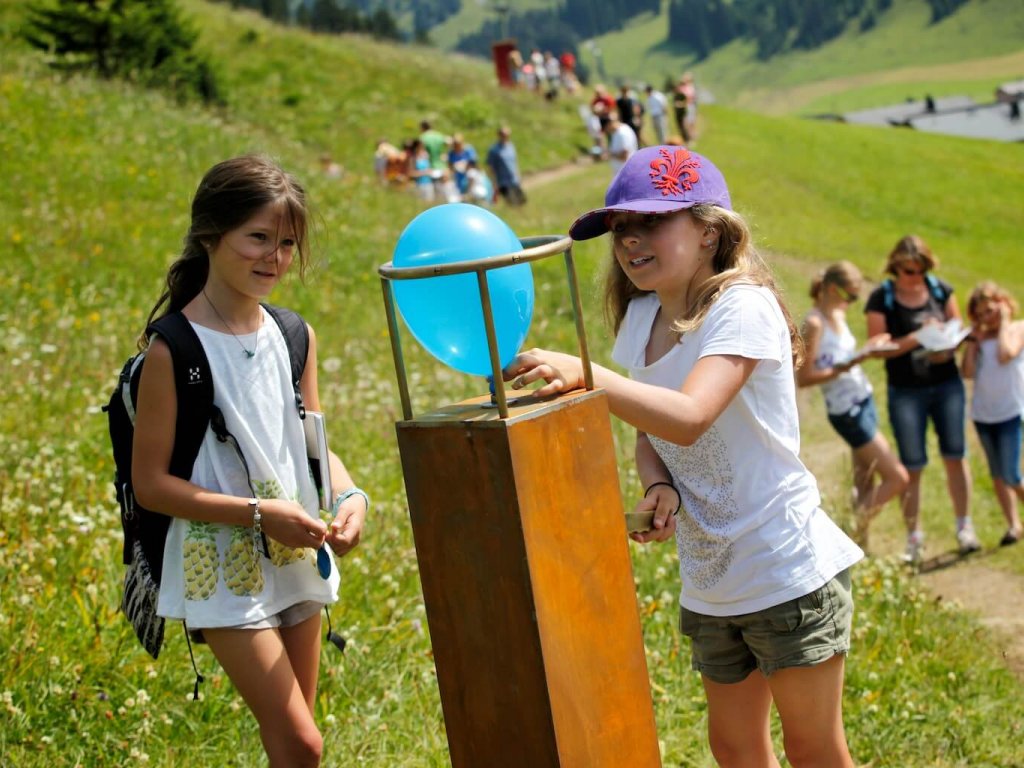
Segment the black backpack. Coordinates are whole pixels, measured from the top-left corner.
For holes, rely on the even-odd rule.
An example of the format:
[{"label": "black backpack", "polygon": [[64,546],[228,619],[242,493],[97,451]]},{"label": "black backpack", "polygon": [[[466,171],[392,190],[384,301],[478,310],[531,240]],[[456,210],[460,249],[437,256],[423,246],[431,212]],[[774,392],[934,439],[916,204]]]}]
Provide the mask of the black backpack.
[{"label": "black backpack", "polygon": [[[107,413],[115,466],[114,486],[121,511],[121,520],[124,537],[123,561],[127,568],[121,607],[144,648],[156,659],[162,646],[165,621],[156,614],[165,542],[171,520],[169,516],[145,509],[138,504],[132,488],[132,450],[137,394],[145,350],[127,359],[108,404],[102,408]],[[176,431],[170,466],[171,475],[188,480],[207,429],[211,427],[222,442],[235,439],[226,431],[223,416],[214,403],[214,388],[209,363],[199,338],[183,314],[176,312],[160,317],[146,329],[147,339],[156,333],[167,343],[172,357],[177,398]],[[300,387],[309,345],[308,329],[302,317],[291,310],[262,304],[280,327],[288,348],[295,399],[300,418],[306,417]]]}]

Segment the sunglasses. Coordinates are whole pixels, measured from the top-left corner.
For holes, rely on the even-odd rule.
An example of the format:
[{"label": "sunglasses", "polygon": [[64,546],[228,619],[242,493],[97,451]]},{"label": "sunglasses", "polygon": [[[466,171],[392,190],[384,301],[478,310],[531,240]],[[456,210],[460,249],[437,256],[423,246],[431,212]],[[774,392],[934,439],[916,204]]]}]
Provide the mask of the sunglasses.
[{"label": "sunglasses", "polygon": [[909,269],[904,267],[897,267],[897,271],[901,274],[907,276],[917,276],[925,274],[925,270],[922,269],[920,270]]},{"label": "sunglasses", "polygon": [[839,285],[835,285],[836,289],[841,299],[850,303],[857,301],[860,296],[856,293],[852,293],[846,289]]}]

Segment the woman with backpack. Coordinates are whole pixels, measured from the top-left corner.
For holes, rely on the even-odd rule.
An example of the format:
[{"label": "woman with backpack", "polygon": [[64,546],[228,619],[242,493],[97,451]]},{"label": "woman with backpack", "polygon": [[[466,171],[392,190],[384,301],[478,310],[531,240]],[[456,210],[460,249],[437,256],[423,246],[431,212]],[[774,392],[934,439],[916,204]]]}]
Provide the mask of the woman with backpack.
[{"label": "woman with backpack", "polygon": [[961,555],[981,549],[969,513],[971,479],[966,461],[965,422],[965,389],[954,356],[955,348],[932,353],[921,347],[916,334],[924,327],[961,319],[951,285],[930,274],[939,264],[924,239],[910,234],[899,240],[889,255],[885,270],[889,276],[869,296],[865,308],[868,338],[887,333],[895,346],[895,350],[879,353],[886,361],[889,416],[901,461],[909,472],[909,484],[901,502],[907,533],[905,559],[914,565],[923,557],[924,537],[919,520],[921,475],[928,459],[925,440],[928,420],[932,422],[936,432],[956,521],[956,536]]},{"label": "woman with backpack", "polygon": [[[158,614],[185,621],[189,633],[205,640],[259,722],[261,738],[271,766],[319,766],[323,740],[313,718],[320,654],[320,610],[337,600],[338,572],[324,545],[342,556],[358,544],[369,504],[365,493],[356,488],[338,456],[330,455],[334,520],[328,526],[319,517],[319,495],[309,472],[300,406],[319,411],[315,336],[309,328],[309,346],[296,398],[289,348],[281,329],[262,304],[298,257],[300,272],[307,265],[307,209],[303,187],[272,161],[262,156],[241,156],[217,164],[203,177],[192,203],[191,223],[181,256],[170,266],[166,289],[150,315],[149,321],[180,311],[203,344],[214,386],[216,411],[187,479],[172,472],[180,410],[189,407],[189,393],[176,384],[172,347],[158,334],[150,335],[138,391],[132,466],[135,497],[143,507],[170,516],[161,571]],[[215,436],[217,413],[222,414],[224,440]]]}]

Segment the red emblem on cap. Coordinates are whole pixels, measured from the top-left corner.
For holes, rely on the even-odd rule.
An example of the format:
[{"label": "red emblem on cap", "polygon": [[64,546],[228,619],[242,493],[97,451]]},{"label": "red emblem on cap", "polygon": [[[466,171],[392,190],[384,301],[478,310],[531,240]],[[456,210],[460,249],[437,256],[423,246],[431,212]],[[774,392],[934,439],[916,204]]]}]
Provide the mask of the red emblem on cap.
[{"label": "red emblem on cap", "polygon": [[683,147],[671,151],[664,149],[659,150],[660,157],[650,162],[651,170],[650,175],[654,188],[661,190],[662,196],[675,195],[681,195],[683,191],[692,189],[693,184],[700,180],[700,176],[697,170],[700,166],[700,160]]}]

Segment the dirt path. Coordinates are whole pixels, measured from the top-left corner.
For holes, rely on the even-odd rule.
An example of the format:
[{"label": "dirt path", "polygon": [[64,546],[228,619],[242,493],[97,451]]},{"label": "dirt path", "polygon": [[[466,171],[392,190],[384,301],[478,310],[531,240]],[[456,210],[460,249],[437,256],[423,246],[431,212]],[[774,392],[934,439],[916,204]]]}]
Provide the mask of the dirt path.
[{"label": "dirt path", "polygon": [[568,162],[563,165],[523,175],[523,186],[528,189],[542,186],[560,181],[579,173],[595,164],[593,160],[588,157]]},{"label": "dirt path", "polygon": [[937,599],[960,604],[963,608],[977,616],[982,624],[991,630],[1007,665],[1019,679],[1024,680],[1024,581],[1024,577],[989,566],[984,552],[963,559],[950,551],[925,562],[918,577]]}]

